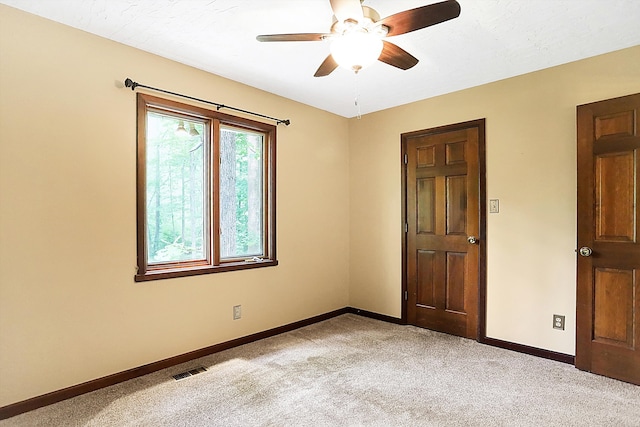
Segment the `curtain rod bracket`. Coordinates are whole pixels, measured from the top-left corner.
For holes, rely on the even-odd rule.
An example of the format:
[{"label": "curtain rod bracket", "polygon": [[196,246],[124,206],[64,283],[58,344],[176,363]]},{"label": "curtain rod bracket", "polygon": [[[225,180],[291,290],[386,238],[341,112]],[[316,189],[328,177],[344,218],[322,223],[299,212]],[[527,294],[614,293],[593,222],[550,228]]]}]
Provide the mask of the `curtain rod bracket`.
[{"label": "curtain rod bracket", "polygon": [[280,119],[249,111],[205,100],[174,92],[169,91],[137,83],[130,78],[126,78],[124,82],[125,86],[133,91],[138,87],[146,88],[152,90],[165,93],[176,96],[212,105],[214,105],[218,111],[223,108],[226,108],[235,111],[259,117],[275,121],[276,125],[283,124],[289,127],[290,123],[290,119]]}]

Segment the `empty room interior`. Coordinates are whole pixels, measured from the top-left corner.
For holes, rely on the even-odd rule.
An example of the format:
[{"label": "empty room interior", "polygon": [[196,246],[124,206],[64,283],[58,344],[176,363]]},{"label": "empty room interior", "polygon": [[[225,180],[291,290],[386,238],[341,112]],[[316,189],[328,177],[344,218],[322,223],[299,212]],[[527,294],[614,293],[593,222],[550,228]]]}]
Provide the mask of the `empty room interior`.
[{"label": "empty room interior", "polygon": [[[640,164],[640,138],[636,125],[640,85],[640,5],[634,1],[443,1],[441,22],[400,29],[398,14],[436,2],[364,0],[362,14],[386,32],[381,59],[363,69],[323,68],[332,41],[347,9],[361,6],[349,0],[279,1],[54,1],[0,0],[0,412],[8,424],[24,415],[164,369],[222,351],[232,351],[241,361],[243,345],[305,330],[319,340],[318,325],[340,321],[368,329],[408,331],[415,340],[434,330],[461,337],[475,345],[530,357],[532,371],[544,361],[623,386],[627,396],[639,397],[640,359]],[[145,199],[145,181],[153,172],[144,163],[145,111],[167,118],[192,118],[191,135],[210,137],[212,166],[204,176],[205,201],[203,258],[192,263],[152,257],[152,199]],[[226,257],[221,223],[225,222],[224,194],[210,191],[224,185],[217,135],[236,131],[263,138],[257,247]],[[432,180],[416,177],[432,159],[439,172],[469,165],[464,180],[439,175]],[[311,41],[256,40],[257,35],[308,33],[327,32]],[[624,99],[623,109],[597,114],[604,100]],[[437,306],[442,298],[442,317],[431,316],[427,284]],[[618,138],[614,154],[597,151],[608,137]],[[451,249],[418,245],[451,238]],[[601,344],[621,349],[611,361],[604,354]],[[375,418],[351,419],[345,425],[377,424]],[[292,420],[253,421],[259,425],[292,425]],[[467,323],[454,329],[452,313],[462,315]],[[163,239],[176,248],[184,236]],[[451,288],[434,288],[441,276]],[[416,56],[418,65],[401,61]],[[511,425],[495,417],[493,425]],[[610,256],[613,264],[596,264]]]}]

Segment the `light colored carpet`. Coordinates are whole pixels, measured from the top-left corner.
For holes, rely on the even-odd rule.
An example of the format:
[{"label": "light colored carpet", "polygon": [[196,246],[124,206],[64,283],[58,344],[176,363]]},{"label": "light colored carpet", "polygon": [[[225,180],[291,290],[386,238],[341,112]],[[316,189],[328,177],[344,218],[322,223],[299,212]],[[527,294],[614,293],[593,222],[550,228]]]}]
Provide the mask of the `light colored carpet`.
[{"label": "light colored carpet", "polygon": [[[2,421],[1,426],[364,426],[640,426],[640,387],[580,371],[570,365],[483,345],[473,341],[409,326],[396,325],[348,314],[291,332],[212,355]],[[178,381],[172,375],[204,365],[209,371]]]}]

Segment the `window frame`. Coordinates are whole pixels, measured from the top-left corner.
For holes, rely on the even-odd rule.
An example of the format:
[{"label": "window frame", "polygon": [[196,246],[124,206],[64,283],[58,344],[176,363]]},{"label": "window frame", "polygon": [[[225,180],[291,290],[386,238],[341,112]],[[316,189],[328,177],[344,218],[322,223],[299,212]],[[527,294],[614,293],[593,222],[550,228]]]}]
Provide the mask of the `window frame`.
[{"label": "window frame", "polygon": [[[276,253],[276,126],[240,117],[225,114],[218,111],[162,98],[138,92],[137,97],[137,158],[136,162],[137,234],[137,271],[133,279],[138,282],[274,266],[278,264]],[[204,260],[176,261],[154,264],[148,262],[146,195],[146,141],[147,115],[149,111],[170,115],[183,120],[191,120],[208,121],[205,127],[208,140],[202,140],[205,146],[206,168],[205,179],[207,183],[205,235],[208,239]],[[242,258],[220,259],[220,232],[219,167],[213,167],[220,164],[220,133],[221,125],[258,133],[264,135],[263,148],[263,244],[265,253],[262,258],[246,260]]]}]

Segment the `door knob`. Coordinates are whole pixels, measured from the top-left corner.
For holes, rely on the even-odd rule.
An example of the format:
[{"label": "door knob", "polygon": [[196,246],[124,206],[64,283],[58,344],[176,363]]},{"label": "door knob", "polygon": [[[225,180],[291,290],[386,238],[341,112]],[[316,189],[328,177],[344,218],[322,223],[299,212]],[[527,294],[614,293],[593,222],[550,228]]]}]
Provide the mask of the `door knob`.
[{"label": "door knob", "polygon": [[478,243],[478,239],[474,236],[469,236],[467,239],[468,243],[470,244],[474,244]]},{"label": "door knob", "polygon": [[579,249],[579,254],[584,257],[588,257],[592,255],[593,251],[590,247],[584,246]]}]

